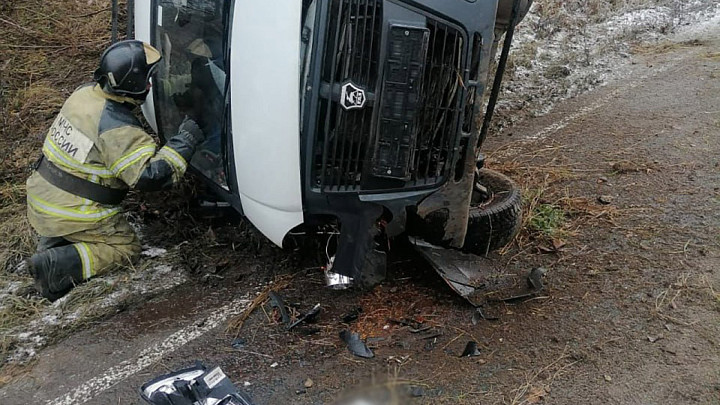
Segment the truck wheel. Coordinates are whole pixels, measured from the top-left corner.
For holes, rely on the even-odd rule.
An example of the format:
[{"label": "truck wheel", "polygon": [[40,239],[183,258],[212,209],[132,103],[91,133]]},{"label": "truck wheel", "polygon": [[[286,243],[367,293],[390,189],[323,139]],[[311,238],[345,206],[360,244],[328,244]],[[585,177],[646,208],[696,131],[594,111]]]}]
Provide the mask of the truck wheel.
[{"label": "truck wheel", "polygon": [[522,222],[521,192],[517,185],[508,177],[498,172],[487,169],[482,169],[476,172],[475,186],[469,212],[468,228],[463,249],[466,252],[484,256],[491,251],[499,249],[510,243],[519,230]]}]

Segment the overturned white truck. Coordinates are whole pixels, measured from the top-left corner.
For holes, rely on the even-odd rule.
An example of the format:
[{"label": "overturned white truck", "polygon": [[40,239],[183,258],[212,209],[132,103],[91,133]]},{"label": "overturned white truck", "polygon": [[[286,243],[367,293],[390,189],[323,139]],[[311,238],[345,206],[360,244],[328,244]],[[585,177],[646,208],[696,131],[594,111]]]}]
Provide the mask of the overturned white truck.
[{"label": "overturned white truck", "polygon": [[482,255],[509,242],[520,224],[520,195],[512,181],[495,172],[482,168],[480,149],[486,134],[509,46],[504,47],[495,88],[487,104],[488,72],[500,38],[506,31],[510,39],[515,25],[530,8],[530,0],[135,0],[134,12],[136,37],[158,47],[164,58],[154,78],[153,92],[144,107],[145,116],[160,136],[174,134],[185,114],[197,119],[208,139],[190,163],[220,196],[243,214],[274,243],[281,246],[287,235],[299,227],[332,230],[330,282],[372,284],[383,278],[387,244],[380,241],[407,233],[434,245]]}]

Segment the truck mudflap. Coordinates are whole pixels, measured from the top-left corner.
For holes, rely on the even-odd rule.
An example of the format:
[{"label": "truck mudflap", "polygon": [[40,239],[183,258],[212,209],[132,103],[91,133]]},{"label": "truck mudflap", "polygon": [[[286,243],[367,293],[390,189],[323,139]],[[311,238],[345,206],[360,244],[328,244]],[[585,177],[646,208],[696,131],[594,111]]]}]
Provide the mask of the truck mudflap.
[{"label": "truck mudflap", "polygon": [[458,250],[448,249],[433,245],[416,238],[410,238],[411,243],[416,251],[424,258],[453,290],[473,305],[479,307],[491,302],[512,302],[535,297],[544,289],[542,278],[546,271],[540,268],[534,269],[527,275],[519,275],[506,272],[491,258],[464,253]]}]

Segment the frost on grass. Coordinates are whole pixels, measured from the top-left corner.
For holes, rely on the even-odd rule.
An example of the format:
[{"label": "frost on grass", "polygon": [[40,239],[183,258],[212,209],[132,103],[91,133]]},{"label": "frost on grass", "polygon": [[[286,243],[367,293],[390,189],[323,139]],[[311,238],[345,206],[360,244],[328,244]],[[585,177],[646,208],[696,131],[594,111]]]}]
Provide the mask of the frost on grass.
[{"label": "frost on grass", "polygon": [[167,254],[167,250],[162,248],[146,246],[143,246],[144,250],[142,252],[142,256],[148,257],[151,258],[161,257]]},{"label": "frost on grass", "polygon": [[535,2],[528,16],[518,27],[513,44],[497,111],[496,132],[527,116],[540,116],[549,112],[557,101],[571,98],[613,81],[625,75],[632,60],[632,45],[670,40],[679,41],[693,39],[719,22],[720,4],[710,0],[680,1],[660,1],[626,2],[624,7],[614,8],[609,3],[590,0],[567,2],[549,0],[545,2]]},{"label": "frost on grass", "polygon": [[0,284],[0,313],[3,321],[0,328],[5,340],[11,340],[12,344],[1,354],[5,357],[0,363],[23,363],[32,359],[41,348],[94,320],[113,313],[135,302],[145,301],[163,292],[185,283],[187,279],[177,255],[178,247],[168,250],[156,247],[145,247],[143,258],[136,268],[118,271],[91,281],[72,290],[69,294],[53,303],[48,302],[32,295],[20,296],[23,290],[31,289],[31,281],[27,279]]}]

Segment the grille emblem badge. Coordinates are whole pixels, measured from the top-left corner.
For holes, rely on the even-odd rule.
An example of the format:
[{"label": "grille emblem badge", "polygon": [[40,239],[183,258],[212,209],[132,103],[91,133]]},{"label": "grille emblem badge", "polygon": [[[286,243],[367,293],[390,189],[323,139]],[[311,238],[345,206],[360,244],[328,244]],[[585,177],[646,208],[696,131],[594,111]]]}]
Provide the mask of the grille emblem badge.
[{"label": "grille emblem badge", "polygon": [[364,107],[367,100],[366,96],[365,91],[351,82],[347,82],[342,86],[341,90],[340,105],[346,110],[360,109]]}]

